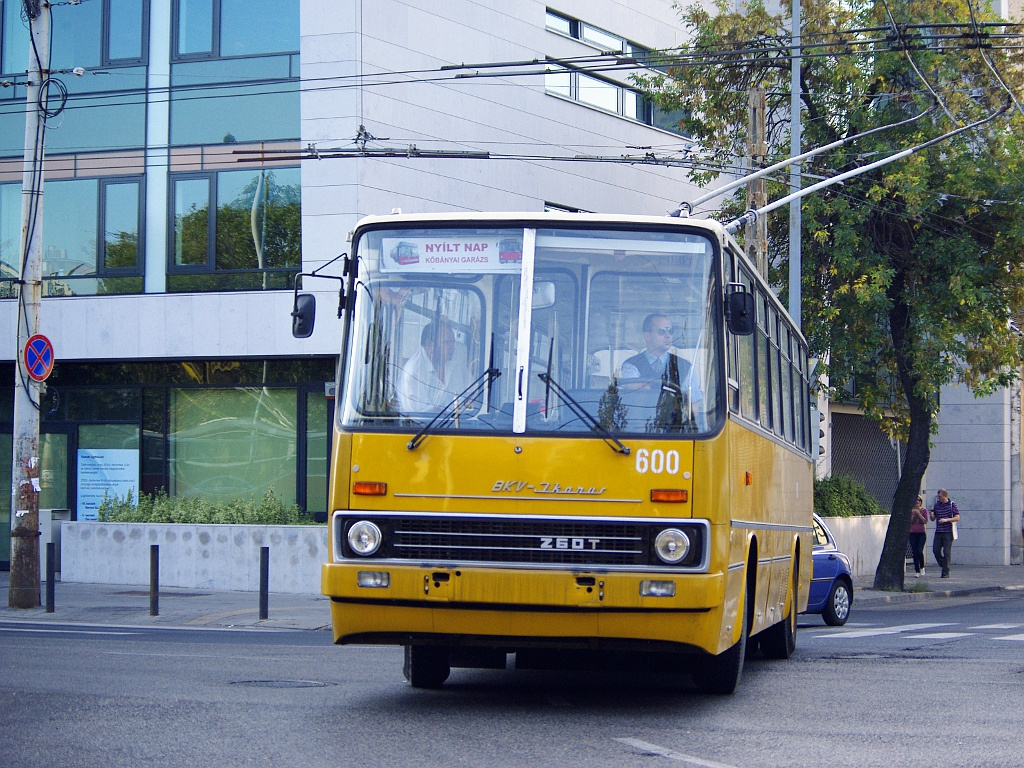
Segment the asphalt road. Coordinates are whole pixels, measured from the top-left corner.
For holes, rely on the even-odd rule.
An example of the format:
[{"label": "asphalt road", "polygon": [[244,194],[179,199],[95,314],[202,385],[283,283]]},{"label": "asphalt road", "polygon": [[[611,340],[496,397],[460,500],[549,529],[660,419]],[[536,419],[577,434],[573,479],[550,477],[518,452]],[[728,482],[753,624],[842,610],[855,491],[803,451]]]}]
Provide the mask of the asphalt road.
[{"label": "asphalt road", "polygon": [[1021,766],[1020,722],[1024,713],[1024,594],[1013,594],[856,609],[845,628],[826,627],[818,617],[802,617],[796,657],[788,661],[750,660],[739,691],[729,698],[698,695],[685,676],[656,669],[561,672],[456,670],[441,691],[414,691],[402,681],[400,648],[331,647],[327,632],[228,631],[0,624],[0,766],[303,766],[425,766],[644,766],[887,766]]}]

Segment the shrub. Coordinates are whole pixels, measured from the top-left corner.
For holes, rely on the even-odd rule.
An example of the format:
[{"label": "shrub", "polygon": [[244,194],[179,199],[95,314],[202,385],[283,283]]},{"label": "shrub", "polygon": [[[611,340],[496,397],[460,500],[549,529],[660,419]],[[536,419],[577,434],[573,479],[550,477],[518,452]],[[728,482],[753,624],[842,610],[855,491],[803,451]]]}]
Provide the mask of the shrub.
[{"label": "shrub", "polygon": [[864,485],[847,476],[835,475],[814,481],[814,511],[822,517],[847,517],[865,515],[883,515],[887,513],[866,490]]},{"label": "shrub", "polygon": [[216,503],[193,497],[170,497],[162,490],[153,495],[142,494],[136,504],[130,491],[124,498],[105,497],[98,509],[98,520],[108,522],[134,522],[157,523],[280,525],[307,525],[316,524],[312,516],[304,512],[296,503],[287,508],[270,489],[260,500],[254,497],[235,499],[226,503]]}]

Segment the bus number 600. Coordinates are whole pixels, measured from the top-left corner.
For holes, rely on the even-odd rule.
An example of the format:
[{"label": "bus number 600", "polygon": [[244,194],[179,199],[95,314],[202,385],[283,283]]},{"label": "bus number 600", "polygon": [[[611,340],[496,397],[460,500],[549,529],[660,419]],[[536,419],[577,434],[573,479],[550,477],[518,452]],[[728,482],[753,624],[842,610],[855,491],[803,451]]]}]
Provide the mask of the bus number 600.
[{"label": "bus number 600", "polygon": [[654,474],[677,474],[679,470],[680,457],[678,451],[674,450],[664,451],[657,449],[650,451],[646,449],[639,449],[636,453],[636,471],[642,475],[649,471]]}]

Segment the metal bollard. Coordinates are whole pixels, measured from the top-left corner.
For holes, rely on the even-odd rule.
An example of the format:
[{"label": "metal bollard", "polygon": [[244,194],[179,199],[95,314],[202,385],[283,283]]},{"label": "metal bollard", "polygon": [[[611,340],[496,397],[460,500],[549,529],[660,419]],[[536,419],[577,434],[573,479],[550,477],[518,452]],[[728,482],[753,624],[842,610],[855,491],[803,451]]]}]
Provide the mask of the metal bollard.
[{"label": "metal bollard", "polygon": [[55,571],[56,567],[55,542],[48,542],[46,545],[46,592],[45,613],[54,613],[55,591]]},{"label": "metal bollard", "polygon": [[260,548],[260,576],[259,599],[259,620],[266,620],[268,617],[268,599],[269,577],[269,547],[264,546]]},{"label": "metal bollard", "polygon": [[159,545],[154,544],[150,546],[150,616],[159,616]]}]

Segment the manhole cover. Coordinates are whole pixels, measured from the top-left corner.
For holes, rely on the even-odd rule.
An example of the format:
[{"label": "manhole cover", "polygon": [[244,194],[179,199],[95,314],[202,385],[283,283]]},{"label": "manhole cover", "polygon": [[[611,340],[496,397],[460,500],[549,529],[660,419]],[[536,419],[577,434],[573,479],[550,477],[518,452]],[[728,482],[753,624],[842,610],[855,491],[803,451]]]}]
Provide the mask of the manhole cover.
[{"label": "manhole cover", "polygon": [[232,681],[232,685],[241,685],[249,687],[268,688],[313,688],[326,687],[331,684],[326,682],[309,680],[250,680],[248,681]]}]

